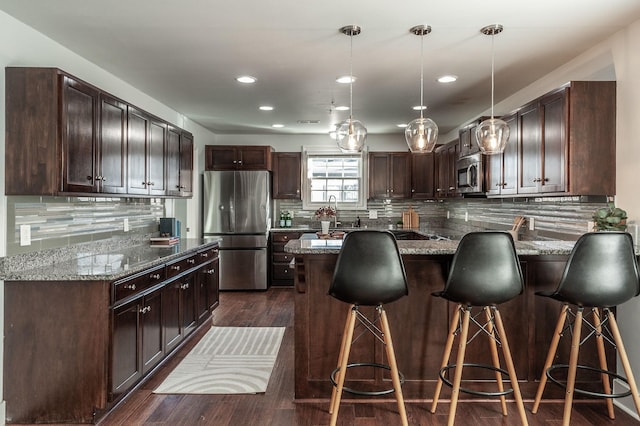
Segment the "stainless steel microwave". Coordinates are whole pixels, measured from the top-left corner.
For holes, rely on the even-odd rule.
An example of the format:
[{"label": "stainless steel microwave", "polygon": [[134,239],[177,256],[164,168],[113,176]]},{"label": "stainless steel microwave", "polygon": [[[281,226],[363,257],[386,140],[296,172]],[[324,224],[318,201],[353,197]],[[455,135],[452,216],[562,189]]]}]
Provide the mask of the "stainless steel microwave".
[{"label": "stainless steel microwave", "polygon": [[484,183],[484,169],[483,167],[484,159],[482,154],[478,153],[462,157],[457,162],[456,169],[457,189],[459,193],[466,194],[480,194],[485,192]]}]

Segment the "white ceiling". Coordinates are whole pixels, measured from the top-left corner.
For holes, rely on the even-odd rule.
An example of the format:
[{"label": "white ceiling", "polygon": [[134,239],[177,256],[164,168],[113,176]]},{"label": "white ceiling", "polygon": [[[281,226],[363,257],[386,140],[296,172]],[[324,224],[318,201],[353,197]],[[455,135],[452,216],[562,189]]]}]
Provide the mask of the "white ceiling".
[{"label": "white ceiling", "polygon": [[[491,37],[480,34],[481,27],[498,23],[504,25],[504,32],[495,36],[496,102],[524,87],[640,18],[640,0],[547,0],[527,1],[501,0],[406,0],[402,1],[340,0],[309,1],[305,0],[182,0],[178,1],[134,0],[0,0],[0,9],[216,133],[276,134],[281,133],[316,134],[328,132],[331,124],[348,118],[348,112],[330,112],[333,100],[336,105],[349,105],[349,86],[334,82],[337,76],[350,74],[350,39],[338,31],[345,25],[360,25],[363,33],[353,38],[353,74],[358,78],[353,87],[354,118],[362,121],[370,133],[403,133],[395,124],[408,122],[420,115],[410,108],[420,103],[420,38],[408,32],[414,25],[429,24],[433,32],[424,38],[424,99],[429,108],[425,115],[435,120],[443,134],[490,108]],[[233,79],[244,73],[259,78],[254,86],[241,85]],[[460,80],[447,86],[434,82],[441,74],[456,74]],[[274,105],[275,111],[263,112],[257,108],[263,104]],[[298,120],[318,120],[320,124],[297,124]],[[273,122],[285,124],[284,129],[272,129]]]}]

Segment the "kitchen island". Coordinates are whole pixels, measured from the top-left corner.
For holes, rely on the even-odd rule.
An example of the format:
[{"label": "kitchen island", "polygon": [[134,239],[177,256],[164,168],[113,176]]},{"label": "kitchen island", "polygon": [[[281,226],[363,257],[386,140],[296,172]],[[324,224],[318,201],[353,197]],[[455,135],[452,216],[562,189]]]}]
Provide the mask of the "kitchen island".
[{"label": "kitchen island", "polygon": [[[408,278],[409,295],[385,306],[392,331],[398,366],[406,378],[402,388],[406,399],[432,399],[454,305],[430,294],[444,288],[450,262],[457,247],[458,241],[413,240],[398,242]],[[295,256],[295,398],[299,400],[330,398],[331,393],[330,373],[336,366],[344,322],[349,306],[327,295],[342,240],[291,240],[284,249]],[[516,243],[525,281],[525,290],[522,295],[500,306],[524,399],[534,397],[561,304],[546,298],[537,297],[533,294],[539,290],[547,290],[556,288],[574,241],[530,241]],[[384,347],[368,333],[361,337],[353,347],[351,361],[385,363]],[[390,377],[379,369],[358,368],[349,373],[351,378],[357,378],[357,383],[351,383],[349,387],[368,390],[390,388]],[[477,363],[492,364],[484,336],[480,336],[467,347],[467,361]],[[465,369],[464,378],[472,380],[474,389],[494,389],[492,383],[482,384],[483,379],[494,380],[493,374],[477,369]],[[558,352],[561,359],[568,359],[570,339],[563,339]],[[555,386],[548,386],[544,397],[563,397],[562,388]],[[592,360],[587,355],[583,361],[594,362],[596,351],[587,349],[580,354],[593,354]],[[611,349],[607,354],[608,361],[615,363],[615,352]],[[580,383],[580,388],[590,388],[592,378],[587,378],[588,383]],[[599,377],[594,377],[593,382],[598,385]],[[462,398],[470,397],[463,393]]]}]

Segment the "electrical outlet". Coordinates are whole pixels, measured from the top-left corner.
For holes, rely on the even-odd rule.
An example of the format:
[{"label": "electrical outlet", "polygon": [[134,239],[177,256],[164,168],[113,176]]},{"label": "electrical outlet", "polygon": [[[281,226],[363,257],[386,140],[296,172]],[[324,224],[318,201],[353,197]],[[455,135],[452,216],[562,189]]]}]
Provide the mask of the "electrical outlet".
[{"label": "electrical outlet", "polygon": [[129,227],[129,223],[128,218],[124,218],[123,223],[123,231],[125,232],[129,232],[130,228]]},{"label": "electrical outlet", "polygon": [[31,229],[30,225],[20,225],[20,245],[22,246],[26,246],[31,245]]},{"label": "electrical outlet", "polygon": [[468,212],[465,212],[465,222],[468,222],[469,219]]},{"label": "electrical outlet", "polygon": [[534,217],[530,217],[529,220],[529,230],[535,230],[535,222]]}]

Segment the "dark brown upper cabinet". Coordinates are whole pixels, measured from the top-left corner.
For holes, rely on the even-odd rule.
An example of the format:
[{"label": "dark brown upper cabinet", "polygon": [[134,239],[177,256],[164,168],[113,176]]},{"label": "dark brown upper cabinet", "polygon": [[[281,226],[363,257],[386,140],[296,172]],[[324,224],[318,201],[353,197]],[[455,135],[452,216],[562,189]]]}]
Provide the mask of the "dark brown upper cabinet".
[{"label": "dark brown upper cabinet", "polygon": [[273,173],[272,177],[273,187],[272,193],[274,199],[290,199],[301,200],[301,152],[277,152],[272,154],[272,159]]},{"label": "dark brown upper cabinet", "polygon": [[192,195],[193,187],[193,136],[189,133],[170,125],[167,130],[167,189],[168,195],[174,195],[183,197]]},{"label": "dark brown upper cabinet", "polygon": [[[7,67],[5,71],[6,103],[5,172],[5,195],[76,195],[97,194],[145,196],[175,196],[167,187],[167,131],[169,124],[57,68]],[[186,164],[192,164],[192,158],[181,159],[181,172],[184,177],[193,172],[182,169]],[[191,191],[183,191],[179,196],[191,196]]]},{"label": "dark brown upper cabinet", "polygon": [[411,155],[407,152],[374,152],[369,154],[369,199],[402,199],[411,198]]},{"label": "dark brown upper cabinet", "polygon": [[435,195],[435,154],[433,153],[421,153],[411,154],[412,165],[411,170],[411,198],[416,199],[432,199]]},{"label": "dark brown upper cabinet", "polygon": [[205,170],[272,170],[271,159],[271,147],[258,145],[259,146],[241,145],[237,146],[215,145],[207,145],[205,148]]}]

